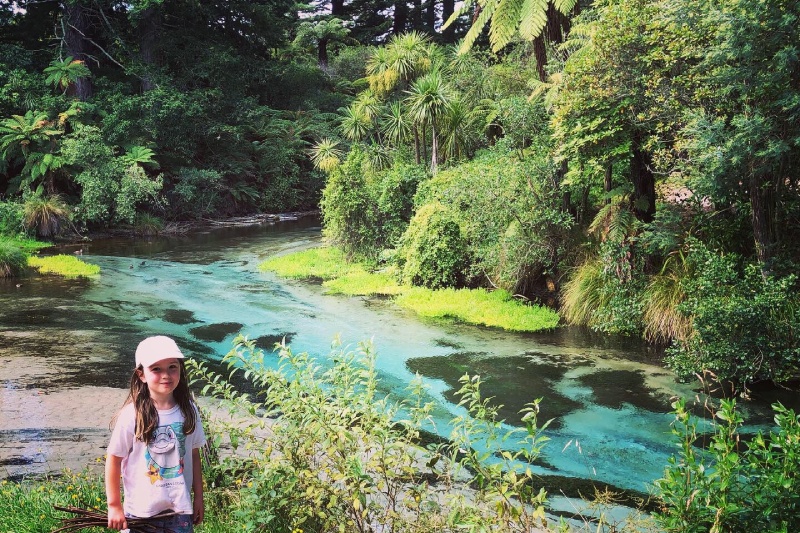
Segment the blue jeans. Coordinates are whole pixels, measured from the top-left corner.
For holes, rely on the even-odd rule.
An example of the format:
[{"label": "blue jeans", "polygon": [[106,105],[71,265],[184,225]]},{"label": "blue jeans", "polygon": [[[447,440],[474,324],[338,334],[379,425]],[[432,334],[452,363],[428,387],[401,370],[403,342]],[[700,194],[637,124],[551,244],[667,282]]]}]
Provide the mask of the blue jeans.
[{"label": "blue jeans", "polygon": [[161,518],[157,515],[149,519],[148,524],[153,528],[147,528],[148,531],[163,533],[193,533],[193,523],[192,519],[193,515],[189,514],[180,514]]}]

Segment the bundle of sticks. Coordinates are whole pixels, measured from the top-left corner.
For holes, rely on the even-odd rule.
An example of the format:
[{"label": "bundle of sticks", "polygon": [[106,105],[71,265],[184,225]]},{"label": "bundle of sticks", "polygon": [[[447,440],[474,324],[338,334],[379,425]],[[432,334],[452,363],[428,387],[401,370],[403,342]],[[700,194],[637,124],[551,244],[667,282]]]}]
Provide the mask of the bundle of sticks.
[{"label": "bundle of sticks", "polygon": [[[63,526],[50,533],[55,533],[71,531],[77,531],[85,528],[96,527],[106,528],[108,524],[108,517],[106,513],[74,507],[66,507],[54,506],[54,509],[76,515],[75,517],[62,519]],[[130,533],[161,533],[166,531],[162,528],[155,527],[152,522],[157,519],[163,519],[174,515],[177,513],[163,513],[154,517],[146,518],[127,518],[128,529]],[[169,529],[165,533],[172,533]]]}]

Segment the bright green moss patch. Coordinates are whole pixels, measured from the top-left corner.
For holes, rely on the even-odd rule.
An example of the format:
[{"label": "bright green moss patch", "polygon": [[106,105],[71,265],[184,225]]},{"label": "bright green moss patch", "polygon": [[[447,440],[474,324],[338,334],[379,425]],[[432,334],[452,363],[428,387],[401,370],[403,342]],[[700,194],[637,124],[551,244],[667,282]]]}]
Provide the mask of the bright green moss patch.
[{"label": "bright green moss patch", "polygon": [[269,259],[259,264],[259,269],[263,271],[271,271],[282,277],[298,279],[315,279],[328,280],[343,276],[354,270],[355,265],[348,263],[343,253],[339,249],[328,247],[319,247]]},{"label": "bright green moss patch", "polygon": [[513,298],[505,290],[489,291],[482,289],[447,289],[435,290],[398,284],[395,276],[385,272],[370,273],[363,265],[347,262],[344,254],[339,249],[324,247],[312,249],[267,260],[259,265],[260,270],[275,271],[279,276],[300,279],[322,279],[326,293],[353,296],[363,295],[368,296],[377,295],[394,296],[398,304],[416,312],[421,316],[456,320],[471,324],[495,327],[510,331],[531,332],[553,329],[559,324],[559,314],[546,307],[525,304]]},{"label": "bright green moss patch", "polygon": [[371,296],[375,295],[392,296],[400,294],[409,288],[398,284],[395,277],[385,273],[371,273],[364,270],[352,272],[342,277],[326,281],[323,284],[328,294],[340,294],[354,296],[358,295]]},{"label": "bright green moss patch", "polygon": [[71,255],[57,255],[55,256],[39,257],[33,256],[28,259],[28,265],[43,274],[55,274],[70,278],[77,277],[90,277],[99,275],[100,271],[99,266],[86,263]]},{"label": "bright green moss patch", "polygon": [[552,329],[558,326],[559,316],[554,310],[545,307],[525,304],[512,298],[508,292],[502,290],[490,291],[482,289],[446,289],[432,290],[420,288],[414,288],[397,297],[396,301],[399,305],[413,310],[421,316],[436,318],[447,318],[475,324],[501,328],[510,331],[531,332]]}]

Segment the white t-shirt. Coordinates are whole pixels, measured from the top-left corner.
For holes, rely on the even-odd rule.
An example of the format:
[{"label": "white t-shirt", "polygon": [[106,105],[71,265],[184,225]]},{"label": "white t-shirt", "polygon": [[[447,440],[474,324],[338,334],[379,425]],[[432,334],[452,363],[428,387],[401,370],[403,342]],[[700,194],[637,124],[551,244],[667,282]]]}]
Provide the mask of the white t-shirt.
[{"label": "white t-shirt", "polygon": [[107,453],[123,459],[121,464],[124,497],[123,508],[126,515],[138,517],[149,517],[165,511],[172,511],[183,514],[192,514],[193,510],[190,493],[192,485],[193,471],[192,450],[202,447],[206,441],[199,415],[196,411],[196,428],[192,434],[185,435],[183,431],[184,417],[179,406],[164,411],[158,410],[159,420],[153,442],[147,443],[134,439],[135,419],[134,405],[131,403],[122,408],[113,431]]}]

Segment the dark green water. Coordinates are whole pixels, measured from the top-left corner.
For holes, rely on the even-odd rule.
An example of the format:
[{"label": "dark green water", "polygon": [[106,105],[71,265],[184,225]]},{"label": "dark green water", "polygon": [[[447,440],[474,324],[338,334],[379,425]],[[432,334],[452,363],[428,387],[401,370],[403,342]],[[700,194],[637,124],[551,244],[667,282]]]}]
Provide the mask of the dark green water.
[{"label": "dark green water", "polygon": [[[319,285],[286,281],[256,270],[258,263],[268,257],[312,246],[321,240],[318,222],[309,218],[272,225],[219,229],[182,236],[133,241],[105,240],[85,244],[83,259],[102,268],[100,279],[74,281],[44,277],[0,283],[0,325],[7,350],[32,342],[26,349],[52,353],[65,372],[35,385],[45,391],[82,383],[126,387],[135,346],[144,335],[170,334],[193,356],[216,361],[229,351],[232,339],[239,331],[267,346],[285,336],[294,350],[326,355],[336,334],[348,345],[374,337],[382,380],[386,390],[400,396],[415,373],[423,375],[437,404],[435,431],[447,437],[450,418],[463,412],[453,401],[458,378],[465,373],[482,374],[485,394],[504,406],[500,414],[512,424],[519,420],[518,411],[532,399],[542,397],[542,420],[553,418],[548,434],[551,438],[538,471],[542,474],[608,483],[621,488],[646,491],[648,484],[660,476],[673,447],[670,435],[670,401],[674,396],[695,397],[691,386],[677,384],[671,374],[657,365],[657,356],[639,342],[614,340],[570,327],[549,334],[513,334],[477,327],[425,322],[383,300],[324,296]],[[113,354],[84,366],[79,347],[66,346],[59,340],[65,331],[101,340],[103,351]],[[759,420],[769,420],[769,397],[750,403],[747,410]]]}]

